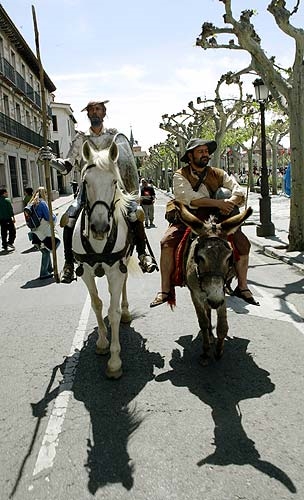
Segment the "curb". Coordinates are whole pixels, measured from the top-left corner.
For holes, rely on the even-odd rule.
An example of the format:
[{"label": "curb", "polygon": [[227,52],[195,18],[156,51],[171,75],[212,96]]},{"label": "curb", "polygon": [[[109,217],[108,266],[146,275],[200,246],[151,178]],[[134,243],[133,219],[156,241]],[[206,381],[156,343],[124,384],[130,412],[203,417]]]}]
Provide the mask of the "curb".
[{"label": "curb", "polygon": [[[250,235],[245,230],[244,232],[251,243],[262,251],[264,255],[279,260],[296,268],[300,271],[304,273],[304,256],[299,252],[290,252],[291,255],[288,254],[287,250],[281,250],[275,247],[269,243],[265,242],[265,240],[262,242],[255,237]],[[297,255],[292,255],[293,253]]]}]

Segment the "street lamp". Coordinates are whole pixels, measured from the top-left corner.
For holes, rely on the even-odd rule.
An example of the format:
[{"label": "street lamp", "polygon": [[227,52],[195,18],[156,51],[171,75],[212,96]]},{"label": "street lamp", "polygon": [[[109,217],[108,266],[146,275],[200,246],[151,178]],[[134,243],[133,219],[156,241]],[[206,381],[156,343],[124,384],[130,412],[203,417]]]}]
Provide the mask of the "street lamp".
[{"label": "street lamp", "polygon": [[265,104],[267,100],[269,91],[262,79],[256,79],[253,83],[256,95],[256,99],[259,103],[260,107],[261,121],[261,153],[262,157],[261,176],[261,196],[259,200],[260,218],[260,224],[256,228],[256,235],[262,237],[275,235],[275,227],[271,220],[271,202],[269,194],[269,190],[268,173],[266,157],[266,145],[265,122]]}]

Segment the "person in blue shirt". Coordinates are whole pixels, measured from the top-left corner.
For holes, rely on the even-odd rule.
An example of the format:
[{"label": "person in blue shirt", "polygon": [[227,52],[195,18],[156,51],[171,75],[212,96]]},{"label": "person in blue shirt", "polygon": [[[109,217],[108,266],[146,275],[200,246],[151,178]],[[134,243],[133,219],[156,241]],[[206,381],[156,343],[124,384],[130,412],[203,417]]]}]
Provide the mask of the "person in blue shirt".
[{"label": "person in blue shirt", "polygon": [[[51,239],[50,214],[47,202],[47,193],[45,187],[39,187],[32,196],[30,202],[35,204],[36,212],[40,220],[40,226],[32,230],[32,242],[41,252],[41,262],[39,279],[47,279],[53,277],[53,268],[51,260],[51,256],[52,244]],[[56,249],[60,243],[60,239],[55,229],[55,233]],[[52,215],[54,223],[56,222],[56,217],[55,214]]]}]

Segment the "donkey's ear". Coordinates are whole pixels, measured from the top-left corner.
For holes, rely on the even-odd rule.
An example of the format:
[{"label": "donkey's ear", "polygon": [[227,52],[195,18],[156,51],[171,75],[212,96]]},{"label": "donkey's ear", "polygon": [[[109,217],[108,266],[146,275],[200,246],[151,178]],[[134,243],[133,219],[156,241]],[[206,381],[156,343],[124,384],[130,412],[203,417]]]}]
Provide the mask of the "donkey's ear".
[{"label": "donkey's ear", "polygon": [[186,224],[187,226],[191,228],[191,230],[197,234],[200,234],[203,228],[203,222],[190,212],[184,204],[176,200],[174,200],[174,204],[177,210],[178,214],[178,216],[182,222]]},{"label": "donkey's ear", "polygon": [[109,154],[109,156],[113,162],[116,162],[118,160],[119,154],[119,150],[117,144],[113,141],[110,147]]},{"label": "donkey's ear", "polygon": [[253,211],[254,210],[250,207],[249,206],[246,210],[241,213],[229,218],[221,223],[221,229],[226,232],[227,235],[232,234],[237,231],[238,228],[244,223],[246,219],[252,215]]}]

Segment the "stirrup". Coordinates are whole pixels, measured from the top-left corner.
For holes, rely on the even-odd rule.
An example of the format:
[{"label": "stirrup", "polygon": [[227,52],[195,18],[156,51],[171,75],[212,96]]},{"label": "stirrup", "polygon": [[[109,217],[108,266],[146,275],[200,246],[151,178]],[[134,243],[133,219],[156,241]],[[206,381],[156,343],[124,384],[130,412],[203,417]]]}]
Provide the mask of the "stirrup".
[{"label": "stirrup", "polygon": [[145,273],[151,273],[156,270],[158,270],[158,267],[156,262],[150,255],[142,254],[143,255],[139,256],[139,264],[144,274]]},{"label": "stirrup", "polygon": [[61,283],[65,283],[69,284],[75,279],[74,276],[74,266],[71,264],[65,264],[61,276]]}]

